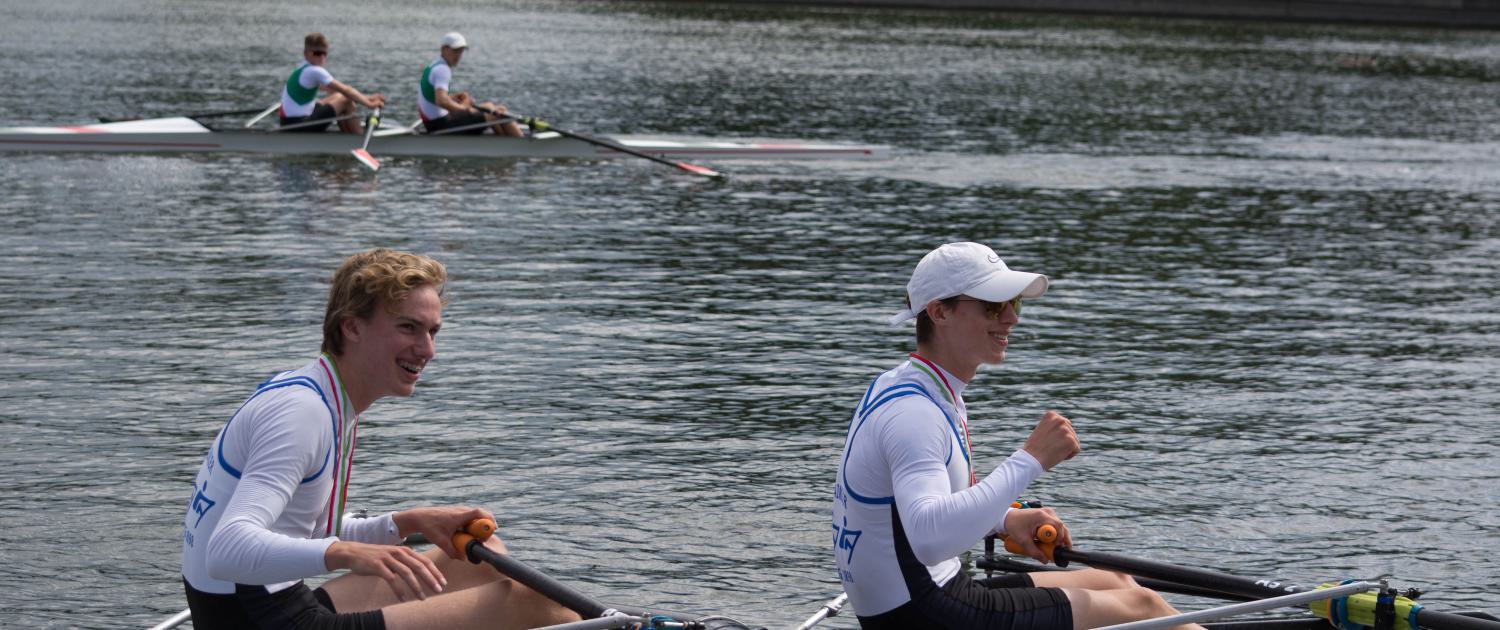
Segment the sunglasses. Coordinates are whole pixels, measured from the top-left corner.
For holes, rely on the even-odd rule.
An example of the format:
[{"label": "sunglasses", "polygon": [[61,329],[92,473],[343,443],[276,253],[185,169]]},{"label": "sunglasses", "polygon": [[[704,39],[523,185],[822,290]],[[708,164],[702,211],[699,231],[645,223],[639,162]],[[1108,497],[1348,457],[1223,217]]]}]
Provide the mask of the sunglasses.
[{"label": "sunglasses", "polygon": [[975,302],[981,305],[990,319],[999,319],[1004,315],[1005,307],[1009,304],[1014,312],[1016,317],[1019,318],[1022,306],[1022,300],[1020,296],[1015,297],[1010,300],[1001,302],[993,302],[971,298],[964,296],[960,296],[956,300]]},{"label": "sunglasses", "polygon": [[328,55],[328,50],[314,50],[308,52],[312,56],[324,56]]}]

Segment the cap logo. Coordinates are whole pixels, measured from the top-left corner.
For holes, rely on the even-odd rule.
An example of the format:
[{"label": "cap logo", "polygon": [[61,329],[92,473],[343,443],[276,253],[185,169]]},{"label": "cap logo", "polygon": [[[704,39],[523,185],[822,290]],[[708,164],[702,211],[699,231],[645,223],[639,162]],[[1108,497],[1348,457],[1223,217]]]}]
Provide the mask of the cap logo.
[{"label": "cap logo", "polygon": [[992,255],[987,257],[989,263],[999,263],[1001,259],[998,255]]}]

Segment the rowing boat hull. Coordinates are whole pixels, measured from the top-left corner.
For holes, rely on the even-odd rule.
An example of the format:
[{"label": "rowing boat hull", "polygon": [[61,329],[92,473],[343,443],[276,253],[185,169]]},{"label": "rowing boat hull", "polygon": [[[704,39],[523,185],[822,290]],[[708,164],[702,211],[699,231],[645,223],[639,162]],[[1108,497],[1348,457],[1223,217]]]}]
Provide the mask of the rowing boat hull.
[{"label": "rowing boat hull", "polygon": [[[362,137],[334,132],[314,133],[282,133],[252,130],[212,130],[188,118],[169,118],[78,126],[0,128],[0,151],[123,153],[239,153],[293,155],[345,155],[361,146]],[[446,157],[459,158],[535,158],[590,159],[626,157],[626,153],[554,134],[542,134],[535,138],[514,138],[491,135],[477,136],[438,136],[405,134],[373,138],[369,151],[378,156]],[[889,147],[873,145],[850,145],[786,142],[725,142],[709,140],[619,136],[606,139],[635,150],[672,159],[868,159],[889,157]]]}]

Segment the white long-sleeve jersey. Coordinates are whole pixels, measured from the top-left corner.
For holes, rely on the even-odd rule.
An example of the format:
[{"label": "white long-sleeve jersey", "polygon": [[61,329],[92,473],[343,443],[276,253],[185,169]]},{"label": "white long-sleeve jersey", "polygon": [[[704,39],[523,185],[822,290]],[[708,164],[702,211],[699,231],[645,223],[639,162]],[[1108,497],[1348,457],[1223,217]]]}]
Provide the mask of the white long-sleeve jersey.
[{"label": "white long-sleeve jersey", "polygon": [[842,584],[858,616],[872,616],[894,609],[926,591],[945,585],[961,569],[957,556],[990,533],[1001,529],[1011,503],[1044,471],[1037,459],[1020,449],[982,479],[974,479],[967,434],[966,411],[961,395],[964,383],[935,364],[913,354],[912,359],[881,375],[872,383],[853,415],[838,473],[832,512],[833,548]]},{"label": "white long-sleeve jersey", "polygon": [[400,539],[391,514],[365,519],[345,518],[342,512],[343,493],[349,472],[358,417],[350,407],[333,361],[326,355],[298,370],[282,373],[261,384],[221,430],[200,467],[185,518],[182,569],[186,581],[199,591],[224,594],[235,593],[235,583],[262,585],[274,593],[302,579],[328,572],[324,559],[325,549],[339,539],[384,544],[398,544]]}]

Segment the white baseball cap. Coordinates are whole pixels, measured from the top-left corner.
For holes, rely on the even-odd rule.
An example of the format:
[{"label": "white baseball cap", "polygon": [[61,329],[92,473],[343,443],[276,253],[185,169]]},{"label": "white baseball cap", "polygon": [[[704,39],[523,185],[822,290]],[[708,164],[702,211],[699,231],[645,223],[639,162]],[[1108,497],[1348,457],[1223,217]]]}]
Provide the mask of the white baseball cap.
[{"label": "white baseball cap", "polygon": [[449,32],[443,36],[441,45],[453,49],[462,49],[467,47],[467,42],[463,35],[457,32]]},{"label": "white baseball cap", "polygon": [[1049,282],[1045,275],[1011,270],[991,248],[982,244],[970,242],[948,243],[928,253],[917,265],[907,286],[910,307],[891,317],[889,321],[893,326],[915,318],[933,301],[963,295],[991,302],[1005,302],[1018,296],[1028,298],[1040,297],[1046,292]]}]

